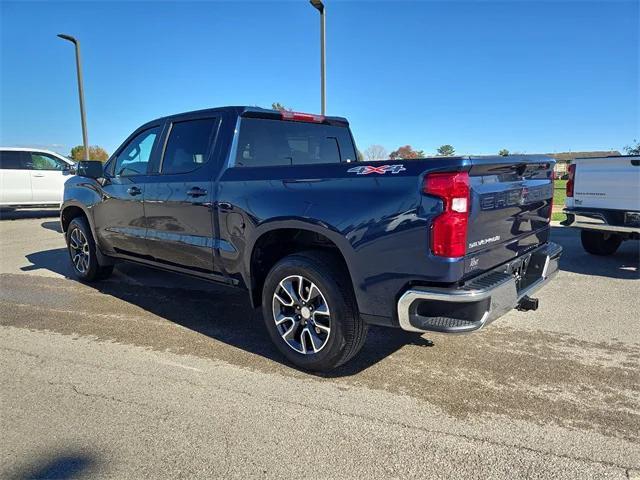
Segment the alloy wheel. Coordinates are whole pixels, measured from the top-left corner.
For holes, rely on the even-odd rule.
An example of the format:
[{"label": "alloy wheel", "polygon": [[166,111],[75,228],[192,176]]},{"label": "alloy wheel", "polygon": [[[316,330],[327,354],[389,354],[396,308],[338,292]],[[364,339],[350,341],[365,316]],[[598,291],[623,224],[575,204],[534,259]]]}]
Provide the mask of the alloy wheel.
[{"label": "alloy wheel", "polygon": [[272,303],[273,317],[277,330],[288,346],[297,352],[306,355],[318,353],[326,346],[331,332],[331,316],[328,304],[323,293],[312,281],[303,276],[294,275],[287,277],[280,281],[274,293]]},{"label": "alloy wheel", "polygon": [[74,228],[70,234],[69,239],[69,247],[72,260],[75,268],[79,273],[84,274],[88,271],[90,263],[90,258],[89,243],[84,233],[78,228]]}]

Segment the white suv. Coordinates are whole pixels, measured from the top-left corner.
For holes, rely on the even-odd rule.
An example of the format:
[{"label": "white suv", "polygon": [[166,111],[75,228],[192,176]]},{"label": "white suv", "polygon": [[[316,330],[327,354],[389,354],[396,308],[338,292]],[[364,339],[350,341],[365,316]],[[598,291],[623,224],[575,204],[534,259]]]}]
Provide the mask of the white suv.
[{"label": "white suv", "polygon": [[0,147],[0,207],[5,208],[52,206],[59,207],[62,202],[64,183],[72,173],[75,162],[51,151],[37,149]]}]

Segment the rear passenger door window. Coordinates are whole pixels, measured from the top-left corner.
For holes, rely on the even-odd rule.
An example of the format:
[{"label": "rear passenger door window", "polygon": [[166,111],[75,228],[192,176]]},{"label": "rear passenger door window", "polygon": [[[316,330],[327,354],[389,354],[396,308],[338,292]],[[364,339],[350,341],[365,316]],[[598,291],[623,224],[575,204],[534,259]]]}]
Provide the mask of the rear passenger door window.
[{"label": "rear passenger door window", "polygon": [[211,144],[214,131],[215,118],[206,118],[176,122],[172,123],[167,140],[160,170],[160,174],[176,174],[187,173],[196,170],[208,161],[209,153],[209,148]]},{"label": "rear passenger door window", "polygon": [[242,118],[235,161],[235,166],[242,167],[323,164],[346,162],[356,160],[353,144],[348,128],[322,124],[251,118]]},{"label": "rear passenger door window", "polygon": [[30,157],[28,152],[24,151],[6,151],[0,151],[0,201],[4,203],[12,203],[17,204],[30,202],[33,200],[31,184],[31,176],[30,167],[27,165]]},{"label": "rear passenger door window", "polygon": [[27,169],[25,158],[27,156],[27,152],[19,151],[0,151],[0,169],[7,170],[16,170]]},{"label": "rear passenger door window", "polygon": [[146,175],[148,166],[154,146],[161,130],[160,127],[154,127],[140,133],[131,140],[118,155],[114,163],[113,175],[118,176],[123,176]]}]

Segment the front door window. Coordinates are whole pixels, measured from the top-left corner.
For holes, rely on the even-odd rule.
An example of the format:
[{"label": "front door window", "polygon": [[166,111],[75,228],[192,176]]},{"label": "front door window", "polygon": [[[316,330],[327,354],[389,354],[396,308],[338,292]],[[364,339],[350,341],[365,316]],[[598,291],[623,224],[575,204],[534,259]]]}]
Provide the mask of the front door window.
[{"label": "front door window", "polygon": [[116,176],[147,175],[147,169],[153,148],[160,133],[160,127],[154,127],[142,132],[132,139],[116,158],[113,173]]}]

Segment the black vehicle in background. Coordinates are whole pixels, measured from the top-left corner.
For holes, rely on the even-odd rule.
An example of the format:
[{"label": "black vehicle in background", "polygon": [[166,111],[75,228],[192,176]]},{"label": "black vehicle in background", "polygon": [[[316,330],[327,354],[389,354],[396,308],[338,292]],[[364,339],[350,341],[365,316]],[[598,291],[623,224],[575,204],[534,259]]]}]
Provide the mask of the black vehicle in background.
[{"label": "black vehicle in background", "polygon": [[226,107],[176,115],[149,122],[134,132],[103,166],[97,162],[80,162],[77,175],[66,183],[61,219],[75,273],[81,280],[92,281],[108,276],[119,259],[135,262],[247,289],[252,305],[261,307],[269,334],[280,351],[299,368],[325,371],[347,362],[362,348],[369,324],[399,327],[409,331],[468,332],[477,330],[512,309],[535,310],[538,301],[528,296],[547,282],[557,270],[561,248],[549,241],[554,162],[546,156],[446,157],[404,161],[360,162],[346,119],[245,107]]}]

